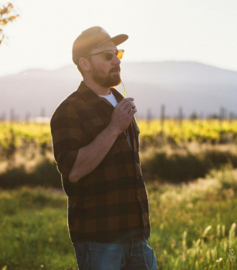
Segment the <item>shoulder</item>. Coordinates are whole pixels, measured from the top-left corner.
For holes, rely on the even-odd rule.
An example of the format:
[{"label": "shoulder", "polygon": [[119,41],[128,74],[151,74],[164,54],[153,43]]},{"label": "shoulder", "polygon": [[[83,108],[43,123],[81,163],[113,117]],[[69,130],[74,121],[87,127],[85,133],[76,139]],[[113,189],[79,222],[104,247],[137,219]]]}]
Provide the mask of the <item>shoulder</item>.
[{"label": "shoulder", "polygon": [[78,91],[75,91],[60,103],[53,113],[50,122],[51,127],[52,125],[52,124],[60,120],[61,121],[68,121],[68,119],[76,118],[80,118],[79,117],[78,111],[80,111],[80,107],[83,107],[83,99]]}]

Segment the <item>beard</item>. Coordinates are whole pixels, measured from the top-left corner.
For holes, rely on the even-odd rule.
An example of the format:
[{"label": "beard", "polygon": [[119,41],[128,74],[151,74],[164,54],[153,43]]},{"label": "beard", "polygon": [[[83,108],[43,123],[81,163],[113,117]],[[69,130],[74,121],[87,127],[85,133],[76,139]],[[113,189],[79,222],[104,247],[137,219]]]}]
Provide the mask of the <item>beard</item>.
[{"label": "beard", "polygon": [[92,79],[98,84],[103,87],[113,87],[119,85],[121,82],[120,72],[120,68],[121,67],[117,66],[113,68],[106,74],[101,70],[97,68],[96,69],[92,63],[93,70],[92,71]]}]

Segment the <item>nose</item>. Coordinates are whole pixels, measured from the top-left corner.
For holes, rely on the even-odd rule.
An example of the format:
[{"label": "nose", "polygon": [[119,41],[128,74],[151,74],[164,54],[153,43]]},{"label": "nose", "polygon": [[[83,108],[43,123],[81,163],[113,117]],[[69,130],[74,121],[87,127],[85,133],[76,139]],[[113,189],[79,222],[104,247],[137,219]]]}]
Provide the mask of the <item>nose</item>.
[{"label": "nose", "polygon": [[116,54],[114,54],[113,61],[114,66],[115,65],[119,65],[121,62],[119,58],[118,58]]}]

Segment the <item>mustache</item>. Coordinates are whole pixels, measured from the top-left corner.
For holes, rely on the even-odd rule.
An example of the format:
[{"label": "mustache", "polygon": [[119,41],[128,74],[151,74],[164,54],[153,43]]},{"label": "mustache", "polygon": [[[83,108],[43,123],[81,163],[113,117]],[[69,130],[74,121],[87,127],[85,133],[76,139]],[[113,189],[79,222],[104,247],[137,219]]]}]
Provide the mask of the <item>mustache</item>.
[{"label": "mustache", "polygon": [[121,68],[120,70],[120,66],[117,66],[113,68],[109,71],[112,72],[120,72]]}]

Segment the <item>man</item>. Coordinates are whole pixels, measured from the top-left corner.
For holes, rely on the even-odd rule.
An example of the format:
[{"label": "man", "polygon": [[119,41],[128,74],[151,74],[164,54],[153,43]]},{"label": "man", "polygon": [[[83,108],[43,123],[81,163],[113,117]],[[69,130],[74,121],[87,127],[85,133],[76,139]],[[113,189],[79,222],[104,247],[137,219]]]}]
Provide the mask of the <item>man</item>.
[{"label": "man", "polygon": [[156,260],[152,248],[148,246],[146,241],[150,235],[150,228],[147,195],[143,179],[138,152],[139,148],[138,139],[139,130],[134,117],[137,110],[132,98],[125,98],[112,87],[121,83],[120,72],[120,60],[123,54],[123,50],[118,50],[116,46],[127,40],[128,35],[119,35],[111,38],[107,32],[100,27],[92,27],[82,32],[74,42],[72,51],[73,61],[77,66],[83,77],[80,87],[68,97],[58,106],[51,119],[51,130],[54,150],[54,154],[58,169],[62,176],[63,187],[68,197],[68,222],[71,240],[74,245],[79,270],[134,270],[157,269]]}]

